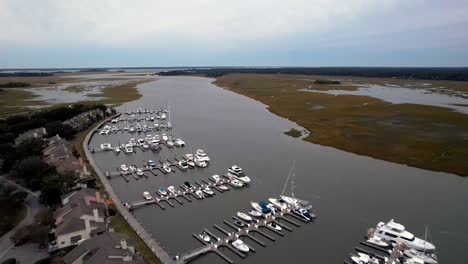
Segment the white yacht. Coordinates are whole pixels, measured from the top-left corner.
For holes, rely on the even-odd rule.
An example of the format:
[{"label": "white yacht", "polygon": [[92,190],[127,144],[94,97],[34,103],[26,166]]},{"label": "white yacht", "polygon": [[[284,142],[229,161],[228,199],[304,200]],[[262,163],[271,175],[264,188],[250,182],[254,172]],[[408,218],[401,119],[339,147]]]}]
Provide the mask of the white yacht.
[{"label": "white yacht", "polygon": [[112,147],[110,143],[104,143],[100,145],[102,150],[106,151],[108,150],[112,150]]},{"label": "white yacht", "polygon": [[196,158],[202,161],[209,162],[210,160],[209,156],[206,156],[208,155],[204,152],[205,151],[201,149],[197,149],[196,154]]},{"label": "white yacht", "polygon": [[232,166],[232,167],[228,169],[228,175],[237,179],[243,182],[244,183],[249,183],[251,180],[243,171],[239,166],[235,165]]},{"label": "white yacht", "polygon": [[143,196],[145,199],[146,200],[151,200],[152,198],[152,197],[149,192],[145,191],[144,193],[143,191]]},{"label": "white yacht", "polygon": [[159,135],[154,135],[152,141],[152,143],[159,143],[160,142],[160,138]]},{"label": "white yacht", "polygon": [[167,133],[163,133],[161,137],[162,141],[167,141],[169,139],[167,135],[165,134]]},{"label": "white yacht", "polygon": [[135,132],[135,128],[132,126],[129,127],[129,132],[131,133]]},{"label": "white yacht", "polygon": [[280,199],[270,198],[267,200],[277,208],[281,210],[284,209],[286,209],[288,206],[288,204],[282,200]]},{"label": "white yacht", "polygon": [[235,179],[231,180],[230,182],[233,186],[237,188],[242,187],[245,185],[240,181]]},{"label": "white yacht", "polygon": [[431,243],[422,239],[416,237],[411,233],[405,230],[405,227],[401,224],[394,222],[393,218],[387,223],[379,222],[375,230],[374,235],[378,236],[386,240],[397,243],[404,243],[407,247],[416,249],[417,250],[427,252],[435,252],[435,246]]},{"label": "white yacht", "polygon": [[162,113],[160,117],[163,121],[164,120],[166,119],[166,114],[164,113]]},{"label": "white yacht", "polygon": [[180,147],[181,147],[185,146],[185,142],[179,138],[176,138],[174,142],[175,146]]},{"label": "white yacht", "polygon": [[261,217],[262,215],[262,213],[256,210],[251,210],[247,213],[250,215],[254,217]]},{"label": "white yacht", "polygon": [[127,153],[133,153],[133,148],[131,144],[126,144],[124,149],[125,153],[129,154]]},{"label": "white yacht", "polygon": [[174,186],[169,186],[167,189],[170,193],[175,194],[177,193],[177,191]]},{"label": "white yacht", "polygon": [[389,243],[385,242],[381,237],[373,235],[374,236],[370,236],[366,241],[367,242],[374,245],[385,248],[390,247]]},{"label": "white yacht", "polygon": [[438,260],[436,255],[434,254],[426,254],[415,249],[407,249],[403,251],[403,253],[404,255],[409,258],[416,258],[421,260],[426,264],[438,264]]},{"label": "white yacht", "polygon": [[207,162],[206,162],[202,160],[200,160],[197,158],[198,159],[194,159],[194,162],[197,167],[199,167],[204,168],[208,166]]},{"label": "white yacht", "polygon": [[256,202],[251,202],[251,204],[252,208],[256,210],[257,212],[262,213],[262,207]]},{"label": "white yacht", "polygon": [[208,196],[210,196],[214,195],[214,192],[210,189],[212,188],[206,187],[201,190]]},{"label": "white yacht", "polygon": [[166,141],[167,146],[171,148],[171,147],[175,147],[173,146],[175,145],[173,141],[169,139],[169,140]]},{"label": "white yacht", "polygon": [[218,175],[214,175],[211,177],[215,182],[219,182],[221,179],[222,178]]},{"label": "white yacht", "polygon": [[120,167],[121,170],[125,172],[129,170],[129,169],[126,164],[122,164]]},{"label": "white yacht", "polygon": [[233,246],[237,249],[242,252],[249,252],[249,248],[242,240],[238,239],[233,242],[232,243]]},{"label": "white yacht", "polygon": [[290,206],[290,207],[297,208],[297,207],[302,208],[308,210],[312,209],[312,205],[307,201],[299,199],[294,197],[290,197],[282,195],[280,195],[281,200],[282,200]]},{"label": "white yacht", "polygon": [[237,212],[237,216],[241,219],[245,221],[250,222],[253,220],[252,217],[242,212]]},{"label": "white yacht", "polygon": [[350,257],[353,262],[353,263],[360,264],[378,264],[380,263],[379,260],[366,254],[358,252],[357,255],[351,255]]}]

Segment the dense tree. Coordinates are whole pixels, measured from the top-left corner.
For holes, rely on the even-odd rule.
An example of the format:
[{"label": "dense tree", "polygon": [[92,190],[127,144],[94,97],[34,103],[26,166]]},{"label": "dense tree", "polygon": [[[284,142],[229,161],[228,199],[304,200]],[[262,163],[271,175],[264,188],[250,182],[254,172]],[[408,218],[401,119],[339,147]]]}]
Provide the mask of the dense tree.
[{"label": "dense tree", "polygon": [[41,184],[41,194],[40,199],[42,203],[47,204],[51,206],[58,204],[61,202],[60,196],[65,193],[70,191],[70,188],[75,184],[77,179],[75,175],[59,175],[54,173],[43,177]]},{"label": "dense tree", "polygon": [[17,177],[24,179],[27,185],[31,188],[35,190],[39,189],[41,187],[42,177],[49,167],[46,163],[37,156],[32,156],[20,161],[16,169],[16,173]]}]

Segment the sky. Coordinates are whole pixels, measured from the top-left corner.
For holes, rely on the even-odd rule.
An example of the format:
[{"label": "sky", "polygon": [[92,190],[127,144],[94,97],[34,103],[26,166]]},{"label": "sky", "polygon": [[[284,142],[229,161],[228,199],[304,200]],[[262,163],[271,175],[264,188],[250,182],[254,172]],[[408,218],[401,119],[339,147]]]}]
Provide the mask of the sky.
[{"label": "sky", "polygon": [[176,1],[140,0],[0,0],[0,68],[88,67],[191,66],[372,66],[452,67],[468,66],[468,0],[252,0],[180,0]]}]

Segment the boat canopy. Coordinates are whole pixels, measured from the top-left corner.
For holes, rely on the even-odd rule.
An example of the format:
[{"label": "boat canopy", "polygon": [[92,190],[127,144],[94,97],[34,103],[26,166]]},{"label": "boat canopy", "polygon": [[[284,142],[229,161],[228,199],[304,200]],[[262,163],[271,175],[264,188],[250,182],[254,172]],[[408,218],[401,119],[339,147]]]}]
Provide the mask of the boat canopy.
[{"label": "boat canopy", "polygon": [[258,204],[263,208],[267,207],[268,203],[264,201],[260,201]]},{"label": "boat canopy", "polygon": [[267,207],[262,207],[262,213],[266,214],[271,213],[271,209]]}]

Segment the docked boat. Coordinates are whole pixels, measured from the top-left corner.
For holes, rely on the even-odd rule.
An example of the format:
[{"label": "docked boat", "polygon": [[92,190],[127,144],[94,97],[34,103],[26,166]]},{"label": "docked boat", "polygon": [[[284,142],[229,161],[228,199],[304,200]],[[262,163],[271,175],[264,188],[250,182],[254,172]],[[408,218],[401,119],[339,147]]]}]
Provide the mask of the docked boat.
[{"label": "docked boat", "polygon": [[214,175],[210,177],[216,182],[219,182],[221,179],[222,178],[218,175]]},{"label": "docked boat", "polygon": [[425,264],[438,264],[438,260],[436,255],[432,253],[428,254],[419,251],[415,249],[407,249],[403,251],[403,253],[404,255],[409,258],[414,258],[422,260]]},{"label": "docked boat", "polygon": [[167,135],[164,133],[163,133],[161,137],[162,141],[167,141],[169,139]]},{"label": "docked boat", "polygon": [[244,183],[249,183],[251,180],[243,171],[239,166],[235,165],[234,165],[228,169],[228,176],[230,176],[243,182]]},{"label": "docked boat", "polygon": [[107,151],[108,150],[112,150],[112,147],[110,143],[106,143],[99,145],[101,146],[101,150]]},{"label": "docked boat", "polygon": [[134,147],[137,146],[137,142],[136,142],[135,138],[130,138],[129,143],[130,145]]},{"label": "docked boat", "polygon": [[150,147],[150,145],[149,145],[145,143],[142,145],[143,149],[149,149]]},{"label": "docked boat", "polygon": [[353,263],[358,264],[378,264],[380,263],[379,260],[366,254],[358,252],[357,255],[350,255],[350,259],[351,259]]},{"label": "docked boat", "polygon": [[267,200],[277,208],[281,210],[286,209],[288,206],[288,204],[281,199],[270,198]]},{"label": "docked boat", "polygon": [[267,225],[272,228],[278,231],[281,231],[282,229],[280,225],[279,225],[274,222],[269,222]]},{"label": "docked boat", "polygon": [[304,220],[308,222],[312,220],[312,216],[311,216],[309,211],[305,209],[299,208],[294,208],[292,211],[294,215],[295,215]]},{"label": "docked boat", "polygon": [[126,144],[124,149],[125,153],[129,154],[127,153],[133,153],[133,148],[131,144]]},{"label": "docked boat", "polygon": [[234,225],[235,225],[241,228],[245,227],[246,225],[245,223],[239,220],[234,219],[233,221]]},{"label": "docked boat", "polygon": [[210,242],[211,238],[204,230],[203,232],[199,234],[199,237],[204,241],[208,243]]},{"label": "docked boat", "polygon": [[186,155],[185,153],[185,158],[189,161],[193,161],[194,159],[194,158],[193,154],[189,153],[187,153]]},{"label": "docked boat", "polygon": [[237,212],[237,216],[241,219],[245,221],[250,222],[253,220],[252,217],[242,212]]},{"label": "docked boat", "polygon": [[238,188],[243,186],[244,185],[241,181],[234,179],[235,180],[231,180],[230,182],[233,186]]},{"label": "docked boat", "polygon": [[152,197],[149,192],[145,191],[144,193],[143,191],[143,196],[145,200],[151,200],[152,198]]},{"label": "docked boat", "polygon": [[193,188],[194,186],[190,184],[191,183],[187,181],[183,183],[185,184],[184,185],[189,189]]},{"label": "docked boat", "polygon": [[114,150],[117,154],[120,153],[121,150],[119,146],[116,146],[114,149]]},{"label": "docked boat", "polygon": [[224,191],[229,190],[229,189],[226,185],[222,184],[218,186],[218,188]]},{"label": "docked boat", "polygon": [[208,166],[207,162],[203,161],[204,160],[200,160],[197,158],[193,160],[195,161],[194,162],[196,166],[202,168],[206,168]]},{"label": "docked boat", "polygon": [[179,162],[178,160],[178,166],[179,164],[180,168],[184,169],[184,170],[189,168],[189,167],[188,163],[184,160],[180,160]]},{"label": "docked boat", "polygon": [[177,191],[174,186],[169,186],[167,189],[170,193],[175,194],[177,193]]},{"label": "docked boat", "polygon": [[247,213],[251,216],[256,217],[261,217],[262,215],[262,213],[258,211],[254,210],[251,210]]},{"label": "docked boat", "polygon": [[175,146],[180,147],[181,147],[185,146],[185,142],[179,138],[176,138],[174,142]]},{"label": "docked boat", "polygon": [[168,194],[167,189],[163,188],[165,187],[160,187],[162,188],[159,188],[159,193],[163,196],[169,195]]},{"label": "docked boat", "polygon": [[281,200],[282,200],[290,206],[290,207],[295,208],[300,208],[308,210],[312,209],[312,205],[307,201],[299,199],[294,197],[290,197],[282,195],[280,195]]},{"label": "docked boat", "polygon": [[232,243],[233,246],[237,249],[242,252],[249,252],[249,248],[242,240],[238,239],[233,242]]},{"label": "docked boat", "polygon": [[373,235],[373,236],[370,237],[365,241],[376,246],[383,247],[381,248],[386,248],[390,247],[390,244],[384,241],[381,237]]},{"label": "docked boat", "polygon": [[154,143],[159,143],[160,142],[160,138],[159,135],[154,135],[152,141]]},{"label": "docked boat", "polygon": [[202,190],[205,194],[209,196],[213,196],[214,194],[214,192],[210,189],[212,188],[206,187],[202,189]]},{"label": "docked boat", "polygon": [[153,151],[159,151],[161,149],[161,145],[160,147],[159,143],[151,143],[149,146],[149,148]]},{"label": "docked boat", "polygon": [[129,169],[126,164],[122,164],[120,167],[121,170],[125,172],[129,170]]},{"label": "docked boat", "polygon": [[138,176],[143,176],[144,174],[142,169],[141,168],[137,168],[136,173]]},{"label": "docked boat", "polygon": [[196,192],[194,193],[197,198],[202,199],[204,198],[204,195],[202,191],[200,190],[196,190],[198,191],[194,191]]},{"label": "docked boat", "polygon": [[174,147],[174,142],[173,141],[169,139],[169,140],[166,141],[167,146],[170,147]]},{"label": "docked boat", "polygon": [[169,163],[164,163],[162,167],[163,170],[167,173],[173,172],[172,171],[170,167]]},{"label": "docked boat", "polygon": [[374,235],[378,236],[386,240],[393,241],[405,244],[408,248],[412,248],[421,251],[429,253],[433,253],[435,250],[435,246],[431,243],[425,240],[416,237],[411,233],[407,231],[403,225],[398,223],[392,219],[386,223],[382,222],[378,223],[378,224],[375,230]]},{"label": "docked boat", "polygon": [[148,160],[147,165],[152,168],[156,166],[156,163],[152,160]]},{"label": "docked boat", "polygon": [[198,160],[208,162],[210,161],[210,159],[204,151],[203,149],[197,149],[196,154],[197,155],[195,155]]},{"label": "docked boat", "polygon": [[145,140],[141,138],[137,140],[137,145],[139,146],[143,146],[141,145],[145,144]]},{"label": "docked boat", "polygon": [[132,172],[135,172],[137,169],[137,167],[133,165],[130,165],[129,168]]},{"label": "docked boat", "polygon": [[166,113],[162,113],[160,117],[163,121],[164,120],[166,119]]},{"label": "docked boat", "polygon": [[262,213],[263,213],[262,210],[263,209],[259,204],[255,202],[251,202],[251,204],[252,208],[256,210],[257,212]]},{"label": "docked boat", "polygon": [[167,122],[167,129],[172,129],[172,123],[171,122]]}]

